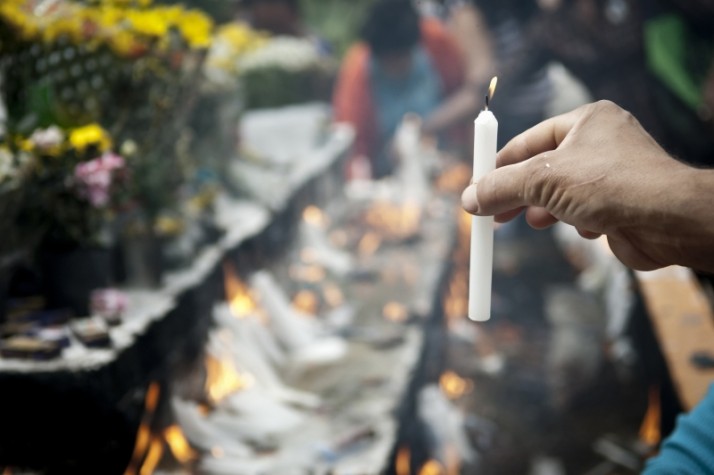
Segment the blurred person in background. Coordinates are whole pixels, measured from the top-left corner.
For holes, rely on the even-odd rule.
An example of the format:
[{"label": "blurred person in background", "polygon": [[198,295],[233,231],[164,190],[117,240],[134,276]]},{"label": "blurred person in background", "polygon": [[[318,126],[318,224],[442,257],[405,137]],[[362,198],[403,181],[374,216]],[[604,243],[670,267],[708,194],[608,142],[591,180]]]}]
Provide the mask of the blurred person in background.
[{"label": "blurred person in background", "polygon": [[557,61],[585,85],[594,100],[611,100],[635,115],[648,132],[659,140],[663,140],[663,128],[652,100],[652,79],[647,69],[643,39],[644,14],[641,2],[636,0],[538,0],[541,13],[534,29],[534,39],[545,51],[549,61]]},{"label": "blurred person in background", "polygon": [[714,0],[645,0],[644,42],[648,68],[653,78],[653,105],[664,126],[664,133],[659,138],[667,150],[692,164],[710,166],[714,165]]},{"label": "blurred person in background", "polygon": [[318,51],[325,56],[332,56],[332,47],[328,42],[318,35],[311,31],[305,26],[299,0],[242,0],[242,15],[253,28],[264,31],[276,36],[290,36],[308,39],[313,42]]},{"label": "blurred person in background", "polygon": [[[484,106],[484,97],[492,77],[498,76],[496,96],[489,106],[499,119],[498,146],[502,146],[519,133],[545,119],[547,107],[551,100],[552,91],[545,52],[541,46],[533,37],[534,22],[538,19],[539,9],[534,0],[443,0],[445,24],[455,36],[466,59],[466,80],[464,86],[425,121],[423,128],[425,133],[432,133],[455,123],[464,122],[470,123]],[[498,229],[497,237],[499,241],[511,240],[516,243],[533,235],[533,230],[520,218]],[[471,158],[471,149],[463,156]]]},{"label": "blurred person in background", "polygon": [[460,88],[463,82],[464,68],[462,56],[455,41],[438,20],[421,16],[410,0],[377,0],[369,11],[361,33],[361,41],[349,48],[340,70],[333,98],[335,121],[352,123],[356,131],[356,139],[352,156],[347,165],[347,178],[380,178],[393,173],[394,159],[391,152],[391,140],[406,114],[415,114],[423,118],[435,111],[446,97]]},{"label": "blurred person in background", "polygon": [[551,97],[551,88],[544,53],[539,44],[533,40],[531,29],[539,10],[534,0],[444,0],[443,4],[444,20],[448,28],[455,36],[466,59],[466,79],[464,87],[427,120],[423,127],[426,132],[440,129],[452,123],[475,118],[484,105],[484,95],[493,76],[499,76],[497,97],[490,106],[499,119],[498,143],[500,147],[517,134],[544,119],[546,107]]},{"label": "blurred person in background", "polygon": [[[645,0],[644,42],[648,68],[653,79],[653,106],[663,124],[663,133],[657,138],[669,152],[694,165],[709,167],[714,166],[714,0]],[[695,272],[700,282],[711,291],[714,287],[714,273]]]}]

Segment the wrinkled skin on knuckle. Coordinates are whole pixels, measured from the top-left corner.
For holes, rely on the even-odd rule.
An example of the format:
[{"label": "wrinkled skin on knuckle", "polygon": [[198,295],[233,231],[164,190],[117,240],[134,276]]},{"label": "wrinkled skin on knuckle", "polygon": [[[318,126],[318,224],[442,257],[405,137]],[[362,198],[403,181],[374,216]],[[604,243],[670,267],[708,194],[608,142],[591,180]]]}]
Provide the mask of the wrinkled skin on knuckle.
[{"label": "wrinkled skin on knuckle", "polygon": [[525,178],[523,193],[525,197],[525,201],[530,205],[544,207],[550,210],[549,203],[552,199],[554,194],[557,194],[562,181],[553,171],[552,166],[550,168],[547,153],[533,158],[524,164],[526,180]]},{"label": "wrinkled skin on knuckle", "polygon": [[603,99],[598,101],[593,104],[593,108],[599,111],[602,111],[606,113],[614,113],[619,112],[623,110],[613,102],[607,99]]}]

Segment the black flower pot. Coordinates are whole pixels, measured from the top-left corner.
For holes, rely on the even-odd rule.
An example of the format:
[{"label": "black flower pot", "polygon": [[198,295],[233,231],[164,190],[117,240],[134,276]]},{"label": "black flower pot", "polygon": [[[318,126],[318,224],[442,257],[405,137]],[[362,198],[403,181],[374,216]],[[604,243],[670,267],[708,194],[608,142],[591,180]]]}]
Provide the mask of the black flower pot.
[{"label": "black flower pot", "polygon": [[110,286],[112,282],[113,271],[111,250],[103,248],[79,248],[65,250],[45,250],[40,253],[40,266],[42,274],[44,294],[48,308],[55,309],[64,308],[69,309],[78,317],[87,316],[90,312],[89,304],[92,291]]},{"label": "black flower pot", "polygon": [[161,239],[152,234],[143,234],[139,236],[122,237],[119,243],[120,280],[123,285],[133,288],[145,288],[154,289],[161,286],[166,265],[163,257]]}]

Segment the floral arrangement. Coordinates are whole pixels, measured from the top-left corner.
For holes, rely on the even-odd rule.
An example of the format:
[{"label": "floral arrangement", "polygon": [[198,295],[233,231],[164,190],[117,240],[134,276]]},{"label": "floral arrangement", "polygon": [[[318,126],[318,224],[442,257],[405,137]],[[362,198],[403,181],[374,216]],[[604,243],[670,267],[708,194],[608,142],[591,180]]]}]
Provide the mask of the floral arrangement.
[{"label": "floral arrangement", "polygon": [[[155,106],[149,102],[157,96],[148,87],[161,81],[160,89],[176,83],[200,70],[201,61],[212,40],[213,24],[210,18],[201,12],[173,5],[152,6],[149,0],[106,0],[88,4],[65,0],[7,0],[0,3],[0,52],[4,53],[0,66],[5,72],[5,93],[12,127],[19,128],[18,132],[27,133],[27,128],[57,124],[66,127],[96,121],[120,127],[128,120],[124,117],[140,106]],[[117,96],[124,99],[119,105],[116,100]]]},{"label": "floral arrangement", "polygon": [[284,36],[278,36],[271,39],[259,48],[243,56],[239,62],[241,70],[244,74],[264,69],[275,68],[294,72],[305,71],[321,67],[323,60],[313,42],[307,39]]},{"label": "floral arrangement", "polygon": [[19,153],[31,156],[29,171],[25,176],[25,187],[31,191],[25,199],[21,210],[25,215],[46,226],[47,236],[53,246],[97,245],[106,239],[105,233],[113,215],[130,200],[129,171],[125,159],[113,151],[113,141],[107,131],[98,124],[92,123],[87,125],[65,130],[55,126],[37,129],[28,138],[14,137]]},{"label": "floral arrangement", "polygon": [[239,65],[242,57],[263,46],[268,40],[268,36],[254,30],[244,23],[232,22],[221,26],[217,29],[205,63],[204,72],[207,82],[206,86],[211,91],[233,91],[237,90],[240,71]]},{"label": "floral arrangement", "polygon": [[[26,206],[29,216],[38,215],[34,222],[41,223],[40,216],[51,219],[51,240],[81,244],[97,241],[118,213],[140,215],[146,229],[166,210],[176,206],[180,191],[195,167],[188,153],[191,133],[186,127],[198,93],[204,58],[212,42],[214,26],[211,19],[201,11],[177,5],[155,5],[149,0],[90,0],[83,2],[64,0],[7,0],[0,3],[0,66],[4,74],[3,91],[8,111],[8,136],[21,137],[22,150],[30,153],[38,160],[31,181],[39,190]],[[122,144],[119,150],[113,147],[113,142]]]},{"label": "floral arrangement", "polygon": [[171,49],[170,31],[175,31],[190,48],[205,49],[210,45],[213,24],[210,18],[198,10],[186,10],[180,6],[151,6],[151,0],[107,0],[88,5],[62,0],[55,1],[27,0],[4,0],[0,6],[0,17],[9,30],[25,42],[40,41],[46,44],[53,44],[64,37],[69,37],[74,44],[85,43],[91,50],[107,45],[117,56],[134,58],[146,54],[155,47],[164,52]]},{"label": "floral arrangement", "polygon": [[[87,251],[102,270],[116,261],[112,252],[137,265],[135,275],[150,276],[143,281],[160,282],[153,271],[146,273],[140,266],[168,254],[176,263],[193,257],[200,246],[215,239],[220,231],[211,225],[212,203],[227,160],[236,150],[239,113],[246,107],[278,106],[312,99],[329,90],[322,81],[330,66],[309,40],[270,37],[236,21],[216,28],[211,18],[199,10],[152,0],[0,0],[0,72],[2,101],[8,115],[0,130],[0,229],[8,230],[0,241],[0,258],[17,247],[56,256],[57,278],[76,288],[78,276],[71,282],[62,272],[68,268],[87,269],[91,264],[71,265],[58,258]],[[94,279],[85,286],[117,284],[106,276]]]},{"label": "floral arrangement", "polygon": [[334,67],[330,60],[321,55],[316,44],[309,39],[279,36],[270,39],[262,46],[244,55],[238,63],[247,108],[276,107],[313,100],[327,100],[324,94],[330,90],[329,83]]}]

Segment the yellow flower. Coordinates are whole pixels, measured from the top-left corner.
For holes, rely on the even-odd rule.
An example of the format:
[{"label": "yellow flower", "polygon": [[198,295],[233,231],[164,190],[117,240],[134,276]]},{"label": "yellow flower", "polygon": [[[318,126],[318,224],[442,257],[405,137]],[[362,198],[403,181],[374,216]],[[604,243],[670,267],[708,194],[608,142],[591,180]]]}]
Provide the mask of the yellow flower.
[{"label": "yellow flower", "polygon": [[110,149],[113,144],[109,135],[102,127],[95,123],[84,126],[74,129],[70,132],[69,141],[72,147],[78,151],[81,152],[85,151],[88,147],[93,145],[97,146],[100,151],[106,151]]},{"label": "yellow flower", "polygon": [[231,47],[235,54],[239,54],[256,48],[262,45],[267,39],[266,35],[257,32],[246,25],[238,23],[231,23],[220,28],[216,35],[219,39],[227,42]]},{"label": "yellow flower", "polygon": [[176,26],[190,47],[200,49],[209,47],[212,39],[211,35],[213,27],[213,22],[208,16],[197,10],[192,10],[184,12],[177,20]]},{"label": "yellow flower", "polygon": [[59,38],[65,36],[69,37],[74,43],[80,43],[83,38],[83,17],[78,15],[76,16],[65,16],[51,19],[42,30],[42,38],[47,43],[52,43]]},{"label": "yellow flower", "polygon": [[109,46],[115,54],[121,57],[130,57],[138,53],[143,49],[143,45],[137,40],[132,32],[125,30],[118,30],[109,37]]},{"label": "yellow flower", "polygon": [[19,138],[18,141],[18,146],[20,150],[26,152],[30,152],[34,149],[35,145],[33,141],[31,139]]},{"label": "yellow flower", "polygon": [[39,26],[37,20],[34,16],[23,10],[23,3],[19,2],[15,3],[11,3],[0,2],[0,17],[13,28],[17,30],[22,40],[30,40],[36,38],[39,32]]},{"label": "yellow flower", "polygon": [[170,26],[174,26],[179,19],[184,13],[185,11],[183,7],[174,5],[175,6],[169,6],[155,7],[150,9],[162,17],[166,24]]},{"label": "yellow flower", "polygon": [[137,10],[130,10],[127,14],[127,18],[131,25],[132,30],[139,34],[155,38],[159,38],[167,34],[169,26],[164,15],[163,16],[159,10],[147,10],[143,11]]},{"label": "yellow flower", "polygon": [[121,25],[125,18],[124,11],[121,9],[110,5],[108,6],[103,6],[96,9],[92,9],[90,14],[102,30],[110,30]]}]

